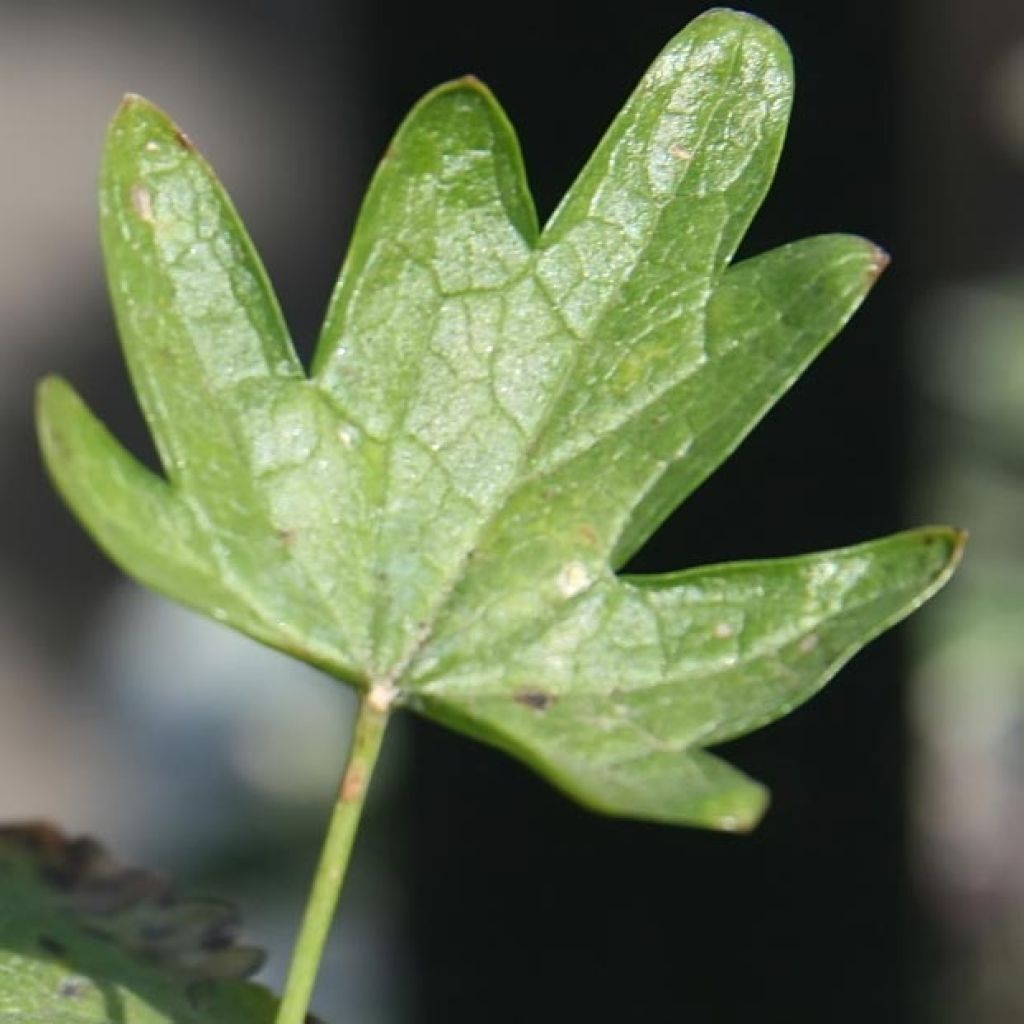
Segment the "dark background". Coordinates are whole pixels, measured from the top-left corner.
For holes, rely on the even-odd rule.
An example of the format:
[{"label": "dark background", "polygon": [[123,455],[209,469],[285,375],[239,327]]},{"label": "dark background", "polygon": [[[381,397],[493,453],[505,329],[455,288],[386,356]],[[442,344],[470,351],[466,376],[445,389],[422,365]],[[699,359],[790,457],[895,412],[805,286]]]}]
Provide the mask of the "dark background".
[{"label": "dark background", "polygon": [[[398,814],[407,815],[401,829],[400,920],[405,1020],[433,1023],[652,1020],[727,1022],[897,1022],[942,1019],[925,1008],[931,973],[942,969],[943,942],[913,874],[906,812],[905,631],[876,641],[807,709],[727,748],[727,756],[773,789],[773,808],[754,836],[732,837],[602,819],[569,803],[516,763],[423,722],[408,726]],[[776,185],[743,248],[745,255],[809,234],[838,230],[862,233],[895,254],[895,262],[851,325],[721,471],[661,530],[633,565],[642,572],[842,545],[910,526],[912,380],[905,338],[915,299],[936,280],[998,268],[1020,252],[1019,170],[1001,156],[977,110],[987,55],[1024,31],[1018,2],[750,1],[743,6],[779,27],[795,53],[798,101]],[[239,111],[281,88],[284,113],[247,135],[231,109],[197,134],[186,110],[177,115],[217,165],[230,144],[241,153],[242,209],[271,272],[301,350],[308,354],[362,190],[391,131],[417,96],[439,81],[471,71],[493,87],[518,129],[542,219],[551,211],[642,71],[671,36],[704,7],[697,3],[518,2],[513,4],[384,2],[177,3],[87,5],[113,21],[181,33],[178,73],[187,80],[197,45],[240,67],[231,96]],[[19,637],[65,668],[89,650],[93,607],[115,576],[60,507],[38,469],[25,391],[5,401],[0,556]],[[40,343],[17,364],[27,380],[57,363],[140,451],[147,445],[119,365],[95,251],[74,297],[38,310],[40,338],[60,331],[68,347]],[[0,18],[16,25],[31,7],[6,0]],[[370,832],[365,857],[388,842],[384,828]],[[280,177],[261,165],[271,146]],[[286,134],[289,103],[296,104],[294,135]],[[132,73],[145,78],[145,42]],[[48,113],[50,133],[63,131],[59,113]],[[67,671],[49,690],[60,702]]]}]

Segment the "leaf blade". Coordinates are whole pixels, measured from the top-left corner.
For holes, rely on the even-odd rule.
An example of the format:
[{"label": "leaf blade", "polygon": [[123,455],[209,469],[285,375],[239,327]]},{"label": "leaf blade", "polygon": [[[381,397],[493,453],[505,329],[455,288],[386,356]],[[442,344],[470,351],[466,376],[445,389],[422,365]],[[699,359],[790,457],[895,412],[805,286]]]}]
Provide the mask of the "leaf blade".
[{"label": "leaf blade", "polygon": [[683,417],[689,438],[680,456],[662,446],[664,464],[636,504],[612,554],[612,565],[623,566],[670,514],[719,467],[839,332],[866,297],[888,260],[884,253],[872,243],[855,236],[828,235],[800,240],[734,265],[721,277],[707,308],[707,363],[663,398],[656,415]]},{"label": "leaf blade", "polygon": [[[231,606],[235,596],[222,588],[210,566],[196,552],[198,539],[194,523],[167,483],[144,467],[118,443],[69,385],[60,378],[46,378],[39,386],[37,397],[37,421],[42,451],[55,485],[112,560],[146,584],[184,603],[198,608]],[[258,625],[242,607],[233,609],[233,617],[253,631]]]},{"label": "leaf blade", "polygon": [[[564,614],[535,635],[516,634],[476,655],[424,665],[416,686],[417,706],[426,713],[498,745],[557,775],[558,784],[593,806],[605,790],[604,807],[614,813],[710,827],[748,828],[762,802],[751,787],[726,770],[691,760],[703,747],[735,738],[783,716],[815,693],[866,643],[911,612],[946,582],[961,557],[964,539],[958,531],[930,527],[843,549],[794,558],[713,566],[655,577],[630,577],[600,584],[567,603]],[[688,790],[687,778],[720,778],[724,792]],[[659,793],[660,811],[653,807],[635,776],[636,770]]]},{"label": "leaf blade", "polygon": [[217,608],[218,617],[270,644],[305,657],[359,686],[367,644],[367,621],[358,606],[369,584],[359,585],[359,564],[350,547],[336,536],[338,494],[360,495],[360,482],[349,463],[333,413],[306,380],[260,260],[226,192],[193,144],[165,113],[140,97],[128,96],[115,117],[108,133],[101,184],[101,230],[112,298],[129,372],[169,480],[205,542],[198,553],[233,597],[228,603],[211,593],[198,601]]},{"label": "leaf blade", "polygon": [[[44,454],[66,498],[105,546],[142,578],[301,658],[358,687],[380,686],[398,701],[515,753],[587,804],[614,813],[730,828],[750,826],[766,803],[765,789],[702,749],[784,714],[821,686],[851,653],[942,585],[959,556],[961,540],[947,530],[899,536],[858,548],[766,564],[713,567],[651,579],[617,578],[614,572],[674,508],[720,464],[852,314],[882,267],[879,249],[851,236],[821,236],[728,266],[772,176],[786,128],[792,85],[789,52],[775,31],[751,16],[716,10],[685,27],[655,63],[540,237],[516,139],[502,111],[482,85],[466,79],[430,93],[405,120],[374,178],[326,318],[310,380],[299,369],[269,286],[233,209],[212,173],[165,115],[135,99],[114,121],[104,179],[104,228],[112,288],[130,366],[170,481],[144,475],[84,409],[54,390],[40,406]],[[861,560],[877,599],[859,600],[849,587],[834,610],[815,611],[818,631],[778,639],[809,614],[806,573],[837,561]],[[161,568],[158,537],[147,538],[141,520],[182,511],[182,546],[209,577],[207,583]],[[743,658],[705,648],[737,636],[714,586],[762,649]],[[925,568],[913,560],[927,536],[940,551]],[[103,476],[109,476],[116,508],[102,508]],[[194,258],[210,269],[213,285],[201,285]],[[883,552],[892,549],[900,571],[887,574]]]},{"label": "leaf blade", "polygon": [[694,20],[670,42],[645,75],[544,231],[537,270],[570,325],[588,339],[571,391],[566,390],[536,459],[542,467],[561,460],[631,406],[643,402],[650,382],[680,360],[695,357],[700,344],[700,312],[709,300],[715,280],[730,260],[769,187],[782,148],[792,99],[792,68],[788,49],[779,35],[761,19],[728,11],[713,11]]},{"label": "leaf blade", "polygon": [[[553,582],[566,564],[581,564],[589,578],[599,578],[631,519],[631,503],[643,503],[681,451],[693,442],[683,413],[671,407],[673,386],[686,384],[705,361],[704,311],[725,265],[767,189],[783,141],[792,91],[789,52],[776,32],[757,18],[717,10],[692,22],[666,48],[648,72],[543,233],[537,253],[535,275],[560,320],[571,354],[554,389],[538,389],[537,403],[546,405],[531,439],[521,475],[480,532],[474,551],[476,561],[451,588],[456,601],[471,608],[515,587],[507,567],[520,564]],[[547,615],[550,605],[515,594],[496,611],[494,617]],[[465,624],[455,608],[453,631]],[[658,167],[656,188],[651,186],[651,165]]]},{"label": "leaf blade", "polygon": [[537,417],[537,395],[550,387],[563,356],[545,349],[545,303],[527,274],[536,225],[514,133],[494,99],[478,82],[463,79],[438,88],[419,101],[399,129],[371,184],[326,320],[314,366],[314,378],[364,439],[365,481],[372,498],[364,533],[377,584],[374,619],[374,674],[388,676],[436,613],[438,604],[472,548],[479,521],[487,519],[520,467],[531,421]]},{"label": "leaf blade", "polygon": [[[248,482],[238,470],[237,435],[245,430],[245,383],[301,379],[302,373],[263,267],[237,214],[218,180],[184,133],[161,110],[140,97],[128,95],[110,125],[101,176],[101,231],[111,296],[133,384],[169,477],[202,486],[244,488]],[[211,453],[217,458],[195,460],[195,451]],[[206,478],[213,468],[223,475]]]}]

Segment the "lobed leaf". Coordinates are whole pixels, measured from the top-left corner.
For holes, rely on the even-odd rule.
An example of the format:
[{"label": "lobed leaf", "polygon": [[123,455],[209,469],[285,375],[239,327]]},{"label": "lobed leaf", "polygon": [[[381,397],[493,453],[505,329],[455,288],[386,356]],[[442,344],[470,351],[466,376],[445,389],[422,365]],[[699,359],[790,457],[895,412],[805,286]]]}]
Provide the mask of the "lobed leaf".
[{"label": "lobed leaf", "polygon": [[629,577],[598,583],[567,602],[553,619],[469,658],[457,644],[431,661],[422,660],[414,688],[423,711],[523,756],[575,797],[599,810],[671,822],[735,830],[753,827],[767,803],[764,789],[699,748],[738,737],[785,714],[811,696],[867,641],[908,614],[944,583],[963,543],[957,532],[940,528],[913,531],[855,547],[795,558],[714,566],[656,576]]},{"label": "lobed leaf", "polygon": [[719,9],[694,20],[657,58],[543,232],[538,229],[513,129],[489,92],[472,78],[444,85],[420,101],[399,129],[369,189],[308,376],[300,368],[259,260],[220,185],[187,138],[158,109],[132,96],[111,125],[102,187],[103,235],[112,293],[128,364],[167,477],[161,480],[126,454],[62,382],[43,382],[39,427],[47,464],[64,497],[115,560],[145,582],[362,688],[385,686],[404,704],[521,756],[587,804],[614,813],[733,829],[753,825],[765,802],[764,790],[702,749],[770,721],[810,696],[862,645],[917,606],[949,577],[963,543],[955,531],[929,529],[805,558],[717,567],[647,578],[614,575],[673,509],[712,473],[852,315],[885,264],[881,250],[857,237],[826,234],[732,265],[732,258],[769,185],[782,145],[793,89],[789,54],[778,34],[756,18]]}]

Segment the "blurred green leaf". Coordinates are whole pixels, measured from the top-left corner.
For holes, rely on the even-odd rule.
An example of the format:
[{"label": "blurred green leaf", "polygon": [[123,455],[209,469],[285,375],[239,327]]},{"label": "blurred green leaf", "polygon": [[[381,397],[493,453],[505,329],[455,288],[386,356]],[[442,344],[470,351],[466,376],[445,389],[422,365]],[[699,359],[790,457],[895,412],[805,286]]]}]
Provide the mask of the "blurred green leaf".
[{"label": "blurred green leaf", "polygon": [[519,755],[580,800],[612,813],[731,829],[752,826],[766,803],[763,789],[702,749],[781,716],[814,692],[863,644],[916,607],[948,578],[962,542],[954,530],[930,529],[814,556],[637,578],[614,575],[674,508],[714,471],[851,315],[885,264],[884,254],[863,239],[839,235],[811,238],[734,265],[730,262],[773,176],[788,117],[793,76],[780,36],[758,19],[719,9],[694,21],[660,54],[544,231],[539,233],[513,131],[489,92],[470,78],[440,87],[417,104],[387,151],[366,199],[308,377],[300,366],[263,269],[220,184],[188,140],[161,112],[139,98],[128,98],[111,127],[102,184],[102,230],[113,299],[130,371],[167,478],[149,472],[117,443],[63,381],[44,381],[38,409],[46,463],[65,499],[109,554],[136,578],[354,685],[394,692],[398,702]]},{"label": "blurred green leaf", "polygon": [[278,1005],[266,989],[241,980],[259,966],[263,956],[255,949],[234,945],[233,934],[237,921],[232,907],[215,900],[178,899],[165,881],[147,872],[119,867],[98,845],[87,839],[71,840],[46,825],[0,827],[0,1024],[271,1024]]}]

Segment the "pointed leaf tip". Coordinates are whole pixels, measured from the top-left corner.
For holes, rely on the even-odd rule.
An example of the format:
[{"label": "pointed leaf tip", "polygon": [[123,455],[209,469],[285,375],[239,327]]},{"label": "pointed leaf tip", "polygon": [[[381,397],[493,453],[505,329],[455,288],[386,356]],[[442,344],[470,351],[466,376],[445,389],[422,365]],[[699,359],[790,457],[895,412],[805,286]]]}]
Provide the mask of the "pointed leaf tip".
[{"label": "pointed leaf tip", "polygon": [[155,115],[164,120],[170,120],[167,114],[154,103],[142,95],[129,92],[124,95],[113,116],[111,122],[112,127],[122,123],[129,119],[143,115]]},{"label": "pointed leaf tip", "polygon": [[36,415],[39,416],[46,405],[61,388],[70,386],[64,377],[57,374],[46,374],[36,382],[34,399]]},{"label": "pointed leaf tip", "polygon": [[966,528],[939,526],[921,528],[921,532],[925,535],[927,543],[940,543],[944,545],[948,552],[945,565],[937,575],[937,585],[941,586],[948,580],[959,566],[965,554],[970,537],[970,533]]},{"label": "pointed leaf tip", "polygon": [[[116,152],[123,160],[125,154],[133,150],[140,153],[148,143],[150,154],[158,153],[157,145],[165,139],[198,156],[194,143],[163,108],[141,95],[129,93],[124,96],[109,124],[105,162],[108,166]],[[127,135],[127,145],[120,142]]]},{"label": "pointed leaf tip", "polygon": [[75,414],[84,407],[84,403],[67,379],[59,375],[51,374],[43,377],[37,383],[35,393],[35,414],[38,436],[48,469],[54,472],[68,456],[67,442],[77,441],[73,427]]}]

